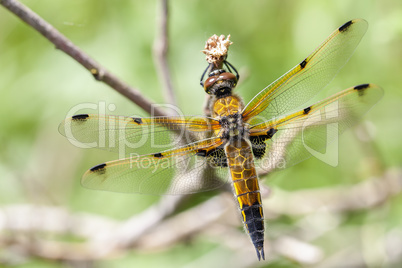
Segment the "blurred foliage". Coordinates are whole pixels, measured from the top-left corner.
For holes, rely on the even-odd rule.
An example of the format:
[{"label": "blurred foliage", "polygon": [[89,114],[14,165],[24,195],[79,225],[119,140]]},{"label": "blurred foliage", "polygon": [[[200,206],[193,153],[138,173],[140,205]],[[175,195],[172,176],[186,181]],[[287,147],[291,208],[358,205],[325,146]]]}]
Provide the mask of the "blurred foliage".
[{"label": "blurred foliage", "polygon": [[[172,76],[180,107],[184,114],[202,114],[204,93],[199,84],[199,78],[206,65],[201,51],[207,38],[213,34],[230,34],[234,44],[230,50],[229,61],[245,75],[237,91],[247,102],[264,87],[302,60],[335,29],[351,18],[365,18],[369,23],[369,29],[352,58],[320,96],[324,97],[345,88],[367,82],[379,84],[385,89],[384,99],[368,113],[363,121],[368,122],[375,141],[377,157],[387,170],[400,165],[402,161],[401,119],[402,109],[402,2],[393,0],[286,1],[190,1],[178,0],[170,2],[169,32],[170,42],[169,60],[172,71]],[[117,158],[115,154],[76,148],[57,132],[57,127],[70,109],[78,104],[103,102],[116,105],[116,109],[108,113],[126,115],[146,115],[143,111],[113,90],[98,82],[84,69],[4,8],[0,6],[0,205],[20,203],[49,204],[66,207],[72,211],[86,211],[122,220],[144,210],[159,197],[91,191],[80,187],[80,177],[90,166]],[[158,1],[61,0],[57,1],[22,1],[69,38],[82,49],[126,82],[138,88],[148,97],[158,103],[164,102],[160,83],[157,79],[152,54],[152,47],[157,28],[156,20],[160,6]],[[314,158],[275,175],[266,184],[291,191],[301,189],[337,185],[351,185],[371,177],[375,171],[366,156],[365,147],[350,130],[340,139],[338,167],[333,168]],[[130,253],[119,259],[99,263],[99,267],[179,267],[187,264],[219,246],[199,238],[190,245],[176,245],[170,251],[151,254]],[[402,196],[389,201],[385,208],[379,208],[372,213],[353,214],[345,224],[364,225],[367,221],[381,223],[385,228],[402,227]],[[32,260],[19,267],[65,267],[59,263],[43,260]],[[272,235],[274,225],[293,224],[288,219],[279,219],[269,224],[268,237]],[[280,260],[266,267],[295,267],[291,262]],[[228,249],[222,248],[223,256],[229,256]]]}]

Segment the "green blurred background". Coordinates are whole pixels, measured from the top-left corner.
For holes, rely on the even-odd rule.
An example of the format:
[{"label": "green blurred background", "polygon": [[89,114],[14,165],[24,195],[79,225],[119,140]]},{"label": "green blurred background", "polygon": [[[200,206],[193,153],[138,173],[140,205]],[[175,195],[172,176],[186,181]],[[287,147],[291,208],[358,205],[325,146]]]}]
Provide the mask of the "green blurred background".
[{"label": "green blurred background", "polygon": [[[369,24],[369,29],[352,58],[320,96],[324,97],[347,87],[369,82],[381,85],[385,91],[385,97],[362,120],[374,139],[369,145],[359,139],[356,129],[345,133],[339,141],[339,165],[333,168],[314,158],[274,175],[264,182],[273,189],[273,199],[276,191],[290,192],[305,189],[338,186],[352,186],[365,180],[399,170],[402,160],[401,118],[402,112],[402,2],[394,0],[280,1],[190,1],[178,0],[170,2],[169,31],[170,49],[168,58],[179,108],[186,114],[203,114],[204,91],[199,85],[199,78],[206,65],[202,49],[207,38],[213,34],[230,34],[234,44],[230,49],[229,61],[239,69],[244,78],[237,91],[247,102],[264,87],[302,60],[334,30],[348,20],[355,18],[365,18]],[[160,198],[155,196],[131,195],[87,190],[80,186],[80,177],[90,166],[117,158],[114,154],[94,149],[86,150],[73,147],[56,129],[71,108],[78,104],[103,102],[117,106],[110,114],[147,116],[142,110],[110,88],[96,81],[85,69],[61,52],[35,31],[1,6],[0,13],[0,200],[3,209],[18,204],[30,204],[63,207],[72,213],[90,213],[122,221],[144,210]],[[61,0],[57,1],[22,1],[96,60],[156,103],[164,103],[161,85],[157,78],[152,53],[152,47],[156,32],[160,1]],[[231,249],[212,239],[211,235],[200,233],[184,241],[158,251],[131,250],[113,258],[92,263],[89,267],[221,267],[235,256]],[[398,195],[369,210],[355,211],[344,214],[340,225],[330,232],[332,237],[338,237],[336,244],[330,238],[311,242],[323,247],[325,254],[356,244],[364,249],[374,247],[371,242],[379,242],[390,229],[402,232],[402,197]],[[21,257],[5,242],[10,236],[10,232],[3,228],[0,234],[0,264],[24,267],[77,267],[70,263],[25,255]],[[299,218],[282,216],[268,221],[266,240],[288,232]],[[280,255],[269,261],[249,265],[261,267],[301,267],[298,263]],[[378,263],[387,264],[386,249],[376,244],[385,253],[373,261],[370,257],[370,249],[362,250],[367,267],[377,267]],[[245,243],[244,248],[251,251],[248,258],[256,258],[251,243]],[[212,194],[199,195],[197,201],[208,199]],[[241,230],[240,218],[236,218],[234,224]],[[353,230],[354,235],[345,235],[344,229]],[[264,203],[269,206],[269,198]]]}]

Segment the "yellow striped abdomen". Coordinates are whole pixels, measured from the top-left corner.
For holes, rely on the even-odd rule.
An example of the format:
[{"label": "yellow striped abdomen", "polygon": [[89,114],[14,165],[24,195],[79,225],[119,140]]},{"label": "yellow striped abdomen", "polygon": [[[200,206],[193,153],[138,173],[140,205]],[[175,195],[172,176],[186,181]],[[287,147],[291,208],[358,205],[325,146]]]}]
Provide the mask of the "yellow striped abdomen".
[{"label": "yellow striped abdomen", "polygon": [[243,222],[250,237],[257,251],[258,256],[260,256],[260,250],[264,260],[263,241],[264,243],[264,227],[261,197],[256,169],[255,169],[253,156],[251,147],[247,140],[243,139],[230,141],[225,148],[236,198],[237,200],[242,214]]},{"label": "yellow striped abdomen", "polygon": [[244,138],[247,134],[248,130],[244,124],[241,114],[243,108],[243,104],[240,98],[235,95],[231,95],[217,99],[212,106],[213,117],[218,118],[222,127],[223,131],[218,130],[217,134],[227,142],[225,150],[228,166],[230,170],[235,195],[242,214],[242,219],[245,227],[256,249],[258,258],[265,258],[263,249],[264,237],[264,228],[262,204],[258,181],[257,173],[254,164],[252,149],[250,143]]}]

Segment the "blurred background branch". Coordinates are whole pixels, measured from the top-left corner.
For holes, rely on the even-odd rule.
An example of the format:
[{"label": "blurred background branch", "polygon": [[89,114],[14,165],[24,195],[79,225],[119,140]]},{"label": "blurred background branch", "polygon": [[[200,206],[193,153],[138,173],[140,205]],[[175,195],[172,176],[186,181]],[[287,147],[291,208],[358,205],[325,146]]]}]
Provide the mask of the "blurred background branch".
[{"label": "blurred background branch", "polygon": [[[85,169],[110,157],[106,154],[73,148],[55,130],[66,110],[78,102],[93,102],[106,99],[117,103],[120,114],[141,113],[122,99],[102,91],[102,86],[89,84],[75,65],[71,67],[37,38],[1,10],[0,57],[2,68],[0,83],[3,101],[0,107],[0,197],[0,264],[13,266],[32,264],[41,267],[97,267],[97,263],[110,267],[146,266],[199,267],[211,266],[250,267],[266,266],[299,267],[366,267],[397,266],[402,261],[402,240],[400,200],[402,173],[400,167],[400,149],[398,117],[401,81],[396,81],[395,70],[400,70],[400,29],[396,27],[401,6],[393,7],[397,3],[370,7],[363,1],[344,1],[313,6],[302,1],[293,4],[268,2],[253,6],[248,3],[227,1],[212,8],[203,1],[179,1],[168,7],[167,0],[158,2],[157,13],[153,2],[68,1],[52,2],[32,2],[32,8],[48,19],[48,23],[18,1],[0,0],[1,5],[30,25],[85,67],[97,79],[105,82],[148,113],[152,111],[152,102],[146,99],[138,89],[129,86],[110,73],[60,33],[56,27],[93,55],[113,68],[118,76],[147,90],[147,96],[162,102],[155,78],[157,74],[164,89],[165,102],[178,103],[188,115],[203,113],[200,101],[206,94],[197,87],[200,74],[206,63],[200,52],[206,39],[214,33],[231,34],[236,46],[231,47],[230,62],[237,67],[247,66],[249,80],[238,87],[238,92],[248,101],[261,89],[304,57],[335,27],[356,15],[353,10],[360,10],[370,24],[369,32],[355,56],[336,79],[345,88],[369,77],[384,88],[388,95],[367,118],[375,123],[348,140],[343,138],[340,159],[347,159],[335,169],[312,159],[284,172],[286,179],[272,179],[264,201],[267,222],[266,262],[257,263],[254,250],[243,231],[232,195],[228,193],[154,197],[87,191],[77,181]],[[168,18],[172,27],[169,36],[178,46],[170,46],[169,53],[175,64],[171,70],[168,64]],[[175,67],[180,75],[173,95],[171,76]],[[156,39],[153,34],[155,15],[158,19]],[[168,114],[159,110],[153,115]],[[157,73],[151,64],[153,56]]]},{"label": "blurred background branch", "polygon": [[105,68],[90,57],[75,45],[51,25],[30,9],[18,1],[16,0],[0,0],[0,4],[2,5],[40,33],[47,39],[55,45],[57,49],[61,50],[71,57],[89,71],[94,77],[97,80],[105,83],[140,107],[146,112],[155,116],[164,116],[166,114],[158,108],[153,106],[153,103],[143,96],[140,91],[126,84]]},{"label": "blurred background branch", "polygon": [[[96,215],[68,212],[66,208],[34,205],[12,205],[3,207],[0,211],[0,231],[9,235],[2,237],[2,244],[13,244],[12,250],[17,248],[33,256],[59,260],[86,261],[115,257],[132,248],[147,252],[164,250],[193,237],[200,233],[204,233],[211,239],[218,241],[228,241],[226,246],[238,251],[236,260],[242,262],[246,259],[248,264],[255,264],[253,258],[245,258],[244,253],[252,252],[229,242],[230,233],[235,233],[234,237],[248,243],[247,238],[241,231],[234,228],[240,220],[234,214],[235,207],[231,194],[223,193],[190,209],[170,217],[184,197],[165,196],[158,204],[125,221],[118,221]],[[316,264],[323,260],[323,249],[310,244],[311,240],[324,236],[342,223],[342,214],[355,211],[369,211],[377,208],[388,200],[402,191],[402,169],[386,172],[383,177],[373,178],[351,187],[305,190],[290,192],[274,190],[273,197],[265,200],[265,212],[270,220],[285,216],[302,217],[294,226],[286,230],[287,235],[267,242],[270,254],[278,254],[294,260],[301,264]],[[84,241],[80,242],[70,242],[54,241],[54,237],[71,236]],[[222,226],[233,226],[223,232]],[[400,256],[393,261],[401,261]],[[299,232],[306,227],[304,234]],[[402,244],[402,237],[398,243]]]},{"label": "blurred background branch", "polygon": [[160,0],[160,10],[159,17],[157,14],[158,25],[157,29],[157,33],[159,33],[155,39],[153,46],[153,54],[157,72],[162,87],[164,91],[164,96],[166,103],[168,103],[177,106],[177,101],[175,93],[173,89],[169,65],[167,59],[169,47],[168,26],[168,0]]}]

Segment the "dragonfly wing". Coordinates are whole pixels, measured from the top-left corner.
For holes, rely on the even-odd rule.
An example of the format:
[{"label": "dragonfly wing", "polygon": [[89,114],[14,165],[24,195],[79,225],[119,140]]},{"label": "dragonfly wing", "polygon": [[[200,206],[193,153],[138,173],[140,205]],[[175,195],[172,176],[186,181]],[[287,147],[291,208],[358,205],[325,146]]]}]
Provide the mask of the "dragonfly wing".
[{"label": "dragonfly wing", "polygon": [[176,149],[154,154],[142,155],[133,155],[128,158],[104,163],[96,166],[87,171],[83,176],[82,181],[83,186],[91,189],[130,193],[157,194],[186,194],[210,190],[220,187],[228,180],[229,176],[226,162],[226,158],[223,148],[218,148],[223,144],[219,138],[213,138],[198,142]]},{"label": "dragonfly wing", "polygon": [[274,170],[287,168],[312,156],[312,152],[318,152],[323,153],[327,145],[338,137],[345,130],[358,122],[364,113],[365,113],[376,103],[380,100],[383,94],[383,90],[378,86],[371,84],[366,84],[347,89],[300,111],[278,119],[265,122],[253,127],[250,131],[250,138],[253,145],[253,150],[259,159],[256,166],[268,172]]},{"label": "dragonfly wing", "polygon": [[361,19],[357,19],[347,22],[336,30],[311,54],[303,61],[281,77],[264,89],[251,100],[245,108],[243,112],[244,120],[252,124],[257,124],[287,113],[299,107],[308,101],[319,92],[322,88],[328,84],[349,59],[363,36],[367,29],[367,22]]},{"label": "dragonfly wing", "polygon": [[59,125],[59,132],[66,137],[73,143],[80,147],[89,148],[99,148],[120,153],[124,151],[124,155],[128,155],[133,152],[143,154],[163,151],[211,137],[211,131],[219,126],[219,122],[211,118],[196,116],[166,117],[139,118],[135,117],[113,116],[90,114],[81,114],[66,119]]}]

